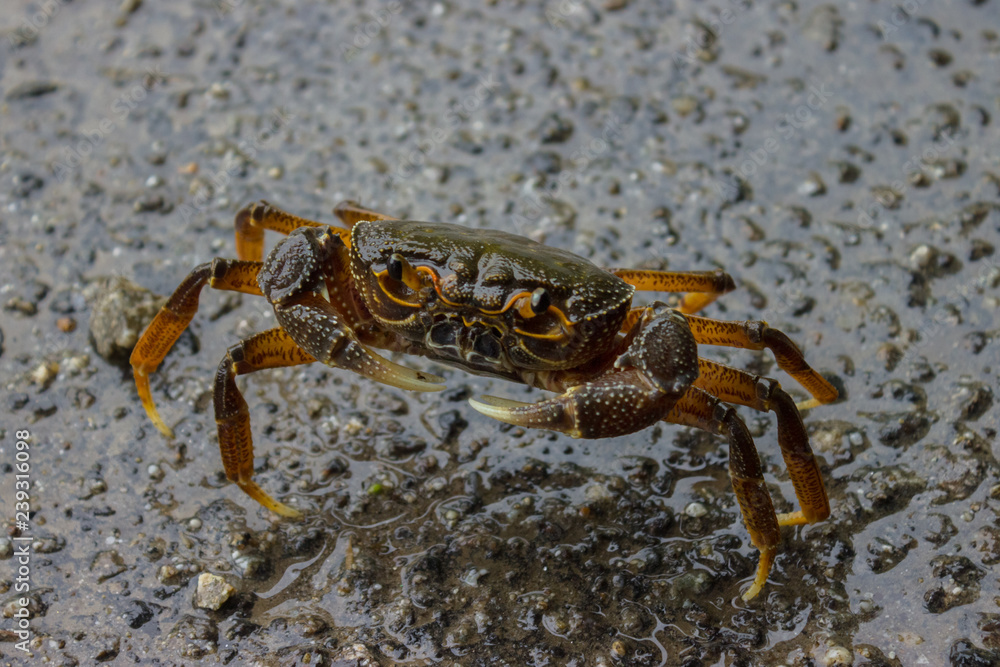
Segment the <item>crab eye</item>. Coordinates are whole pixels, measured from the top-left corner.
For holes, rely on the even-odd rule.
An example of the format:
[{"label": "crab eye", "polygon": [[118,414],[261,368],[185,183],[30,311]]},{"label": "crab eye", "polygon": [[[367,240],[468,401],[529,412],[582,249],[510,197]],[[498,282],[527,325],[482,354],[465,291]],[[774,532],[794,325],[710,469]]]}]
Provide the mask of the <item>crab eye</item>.
[{"label": "crab eye", "polygon": [[530,308],[535,315],[539,315],[547,311],[551,304],[551,299],[546,289],[544,288],[540,287],[532,292],[530,299]]},{"label": "crab eye", "polygon": [[386,265],[386,269],[388,276],[394,280],[398,281],[402,280],[406,261],[399,253],[393,253],[390,257]]},{"label": "crab eye", "polygon": [[523,319],[530,319],[547,312],[551,304],[551,298],[545,288],[539,287],[529,294],[518,298],[514,305],[516,311]]}]

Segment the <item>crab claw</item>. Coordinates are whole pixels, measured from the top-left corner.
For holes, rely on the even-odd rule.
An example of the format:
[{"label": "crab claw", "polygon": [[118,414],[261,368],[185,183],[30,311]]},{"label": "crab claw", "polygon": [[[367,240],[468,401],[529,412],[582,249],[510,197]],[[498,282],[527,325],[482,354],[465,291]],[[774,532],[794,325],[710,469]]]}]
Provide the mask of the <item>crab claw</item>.
[{"label": "crab claw", "polygon": [[537,428],[563,432],[575,438],[602,438],[632,433],[655,423],[666,415],[682,393],[665,393],[649,386],[648,382],[636,368],[611,373],[594,381],[573,387],[561,395],[535,403],[525,403],[485,395],[480,401],[469,399],[470,405],[480,413],[503,422],[528,428]]},{"label": "crab claw", "polygon": [[560,431],[576,438],[602,438],[634,433],[663,419],[698,376],[697,345],[684,316],[660,303],[654,303],[646,310],[627,348],[610,371],[592,381],[569,388],[560,396],[530,404],[487,396],[482,401],[470,400],[471,406],[481,413],[498,420],[520,426]]},{"label": "crab claw", "polygon": [[406,390],[434,392],[444,390],[443,377],[399,365],[380,356],[361,343],[329,302],[314,294],[302,294],[290,302],[276,305],[275,312],[277,320],[299,347],[320,362],[333,367],[346,369],[378,382]]},{"label": "crab claw", "polygon": [[480,401],[470,398],[469,405],[480,413],[499,421],[529,428],[539,428],[564,432],[574,437],[582,437],[575,423],[575,405],[565,396],[532,404],[486,395]]},{"label": "crab claw", "polygon": [[638,326],[633,340],[626,351],[615,363],[615,368],[633,367],[638,369],[649,384],[668,394],[682,394],[699,376],[697,344],[684,315],[660,302],[654,302],[646,310]]},{"label": "crab claw", "polygon": [[428,392],[435,392],[445,390],[444,378],[436,375],[397,364],[382,357],[360,344],[356,344],[363,352],[357,352],[360,361],[356,367],[344,363],[343,367],[353,370],[376,381],[406,390]]}]

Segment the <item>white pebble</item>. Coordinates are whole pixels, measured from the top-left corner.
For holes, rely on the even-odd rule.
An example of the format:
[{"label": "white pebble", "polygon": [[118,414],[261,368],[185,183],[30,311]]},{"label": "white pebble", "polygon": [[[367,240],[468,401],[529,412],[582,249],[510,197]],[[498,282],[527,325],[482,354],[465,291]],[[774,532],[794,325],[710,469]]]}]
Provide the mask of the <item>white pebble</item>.
[{"label": "white pebble", "polygon": [[699,518],[705,516],[708,512],[706,506],[699,502],[693,502],[686,506],[684,511],[686,515],[692,518]]}]

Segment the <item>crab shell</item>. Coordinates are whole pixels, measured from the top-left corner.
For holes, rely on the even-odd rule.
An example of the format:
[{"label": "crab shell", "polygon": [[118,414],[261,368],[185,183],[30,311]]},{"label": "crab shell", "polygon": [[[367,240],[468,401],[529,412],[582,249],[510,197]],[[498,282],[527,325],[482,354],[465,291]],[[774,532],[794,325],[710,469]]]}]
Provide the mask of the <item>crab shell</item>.
[{"label": "crab shell", "polygon": [[[476,230],[452,224],[386,220],[356,223],[351,234],[351,271],[361,299],[379,325],[423,346],[443,360],[475,372],[505,376],[514,370],[554,370],[576,367],[611,350],[631,305],[634,287],[577,255],[508,233],[492,230]],[[388,268],[393,257],[401,258],[413,269],[418,280],[403,281],[390,278]],[[549,306],[538,315],[523,307],[523,301],[542,289]]]}]

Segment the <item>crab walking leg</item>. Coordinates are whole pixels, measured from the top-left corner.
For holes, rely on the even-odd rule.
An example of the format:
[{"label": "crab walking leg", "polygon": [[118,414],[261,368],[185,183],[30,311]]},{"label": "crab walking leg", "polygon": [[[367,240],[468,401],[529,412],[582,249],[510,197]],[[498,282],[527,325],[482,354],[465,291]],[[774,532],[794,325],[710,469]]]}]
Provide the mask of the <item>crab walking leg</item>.
[{"label": "crab walking leg", "polygon": [[[272,230],[286,235],[301,227],[329,227],[329,225],[299,217],[272,206],[266,200],[247,205],[238,212],[234,220],[236,250],[239,258],[244,260],[261,261],[263,256],[265,230]],[[349,231],[334,228],[344,239],[349,245]]]},{"label": "crab walking leg", "polygon": [[368,209],[364,208],[360,203],[352,200],[346,200],[339,203],[334,209],[334,213],[338,219],[350,228],[360,221],[396,220],[397,218]]},{"label": "crab walking leg", "polygon": [[669,272],[623,269],[610,269],[609,272],[619,277],[640,291],[684,292],[678,310],[685,314],[695,313],[715,301],[718,297],[734,290],[735,284],[733,278],[721,270],[711,271]]},{"label": "crab walking leg", "polygon": [[300,349],[286,332],[278,327],[257,334],[230,347],[219,366],[215,381],[214,398],[215,415],[218,432],[220,452],[227,478],[235,483],[247,494],[267,509],[284,516],[295,517],[301,516],[300,512],[275,500],[253,481],[253,447],[248,406],[235,382],[235,377],[263,369],[292,366],[313,363],[316,359]]},{"label": "crab walking leg", "polygon": [[394,363],[381,357],[362,344],[330,302],[312,293],[303,293],[273,306],[277,321],[299,347],[319,361],[329,366],[347,369],[370,379],[399,388],[416,391],[439,391],[444,389],[443,378],[429,373],[414,370]]},{"label": "crab walking leg", "polygon": [[776,380],[751,374],[747,372],[704,359],[699,359],[700,374],[693,384],[723,401],[746,406],[762,412],[773,411],[777,417],[778,443],[798,500],[800,511],[777,515],[779,525],[797,525],[822,521],[830,515],[830,508],[825,486],[800,415],[793,401]]},{"label": "crab walking leg", "polygon": [[789,374],[812,395],[813,399],[799,404],[801,410],[832,402],[838,398],[838,392],[827,380],[809,366],[799,348],[783,332],[770,328],[764,321],[724,321],[689,315],[688,321],[693,334],[699,344],[703,344],[757,350],[769,349],[773,354],[780,369]]},{"label": "crab walking leg", "polygon": [[261,266],[260,262],[229,260],[221,257],[195,268],[177,288],[149,325],[133,349],[130,359],[139,396],[147,414],[159,431],[168,437],[172,437],[172,431],[163,421],[158,413],[150,391],[149,374],[155,371],[166,355],[189,324],[198,308],[199,297],[202,289],[206,284],[216,289],[261,295],[256,279]]},{"label": "crab walking leg", "polygon": [[780,539],[779,522],[775,513],[770,495],[766,487],[757,450],[746,426],[733,409],[701,389],[693,386],[674,406],[665,419],[669,422],[694,427],[727,437],[730,447],[730,475],[734,491],[752,542],[759,549],[761,554],[754,582],[741,597],[747,602],[757,595],[765,584],[774,560]]}]

